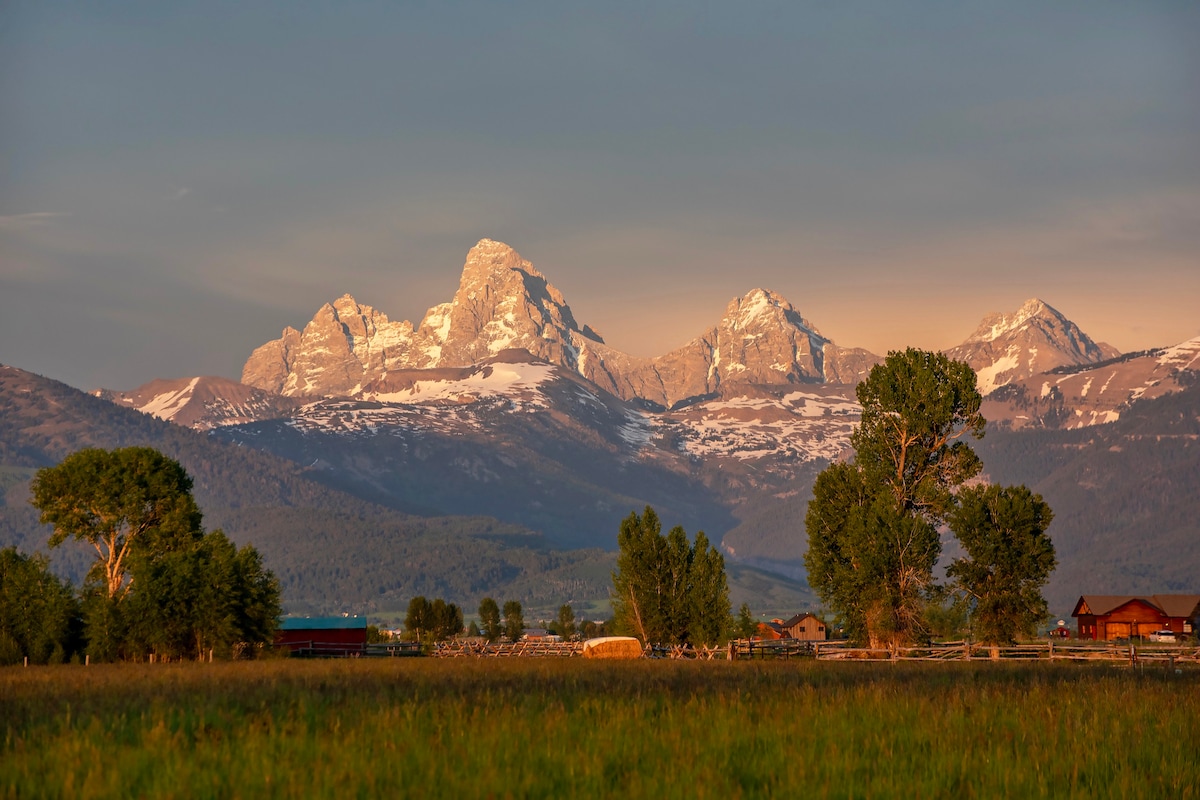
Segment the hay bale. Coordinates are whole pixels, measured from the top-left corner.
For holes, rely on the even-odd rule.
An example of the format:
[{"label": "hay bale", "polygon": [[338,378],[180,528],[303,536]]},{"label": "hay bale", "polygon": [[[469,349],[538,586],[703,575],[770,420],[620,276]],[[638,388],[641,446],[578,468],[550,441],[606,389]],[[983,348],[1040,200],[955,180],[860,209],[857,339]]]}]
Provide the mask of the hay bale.
[{"label": "hay bale", "polygon": [[633,637],[612,636],[589,639],[584,643],[582,655],[586,658],[615,659],[635,659],[643,657],[643,649],[639,640]]}]

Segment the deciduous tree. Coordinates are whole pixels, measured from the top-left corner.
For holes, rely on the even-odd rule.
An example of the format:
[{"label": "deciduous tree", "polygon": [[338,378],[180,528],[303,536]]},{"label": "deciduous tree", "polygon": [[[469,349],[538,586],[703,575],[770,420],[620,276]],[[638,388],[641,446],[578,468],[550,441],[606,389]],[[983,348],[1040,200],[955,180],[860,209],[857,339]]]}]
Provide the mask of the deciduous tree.
[{"label": "deciduous tree", "polygon": [[407,609],[405,620],[405,626],[406,632],[418,641],[422,641],[422,635],[428,633],[431,629],[433,624],[432,615],[432,603],[423,596],[416,596],[411,599]]},{"label": "deciduous tree", "polygon": [[743,639],[748,639],[754,636],[757,632],[757,623],[753,616],[747,603],[743,603],[740,607],[735,622],[735,632],[737,637]]},{"label": "deciduous tree", "polygon": [[573,638],[576,632],[575,615],[573,610],[570,604],[563,604],[559,609],[557,619],[558,634],[566,640]]},{"label": "deciduous tree", "polygon": [[485,597],[481,602],[478,612],[480,617],[481,633],[489,643],[497,641],[503,633],[503,628],[501,622],[501,612],[498,604],[492,597]]},{"label": "deciduous tree", "polygon": [[519,641],[523,635],[525,625],[523,615],[523,610],[520,602],[515,600],[505,601],[503,608],[504,633],[510,641],[515,642]]},{"label": "deciduous tree", "polygon": [[970,626],[974,636],[983,642],[1000,645],[1012,643],[1019,637],[1033,635],[1039,622],[1046,617],[1047,604],[1041,592],[1056,564],[1055,550],[1046,530],[1054,515],[1042,497],[1023,486],[1005,487],[992,485],[968,487],[959,492],[957,506],[949,517],[950,526],[967,555],[954,560],[946,571],[957,589],[966,595],[971,609]]},{"label": "deciduous tree", "polygon": [[46,558],[40,555],[27,556],[20,553],[13,547],[0,549],[0,665],[21,662],[25,657],[34,664],[61,663],[77,647],[80,622],[80,610],[70,587],[50,572]]},{"label": "deciduous tree", "polygon": [[98,559],[94,568],[109,598],[116,598],[129,592],[129,563],[139,550],[146,557],[160,556],[178,549],[188,549],[203,535],[200,511],[191,494],[192,481],[180,464],[149,447],[131,447],[111,451],[87,449],[76,452],[56,466],[39,470],[32,484],[32,503],[41,513],[40,522],[54,526],[49,542],[51,548],[70,538],[88,542],[97,550]]},{"label": "deciduous tree", "polygon": [[911,349],[892,353],[856,388],[863,418],[850,439],[856,453],[852,462],[833,464],[818,476],[806,518],[809,546],[805,559],[809,581],[827,605],[839,612],[849,636],[876,646],[904,644],[922,635],[924,601],[933,585],[933,568],[940,553],[938,527],[954,505],[953,490],[980,472],[981,465],[972,448],[957,439],[967,434],[980,438],[985,430],[974,371],[969,366],[941,354]]},{"label": "deciduous tree", "polygon": [[279,584],[251,545],[239,549],[219,530],[206,534],[201,526],[202,515],[191,494],[192,480],[179,463],[150,448],[133,447],[110,451],[90,449],[77,452],[56,466],[40,470],[34,479],[32,504],[41,511],[41,522],[54,526],[49,545],[57,546],[70,537],[91,543],[99,556],[84,585],[84,619],[89,654],[98,661],[138,655],[151,651],[167,656],[200,655],[214,649],[231,654],[236,646],[270,642],[280,613]]},{"label": "deciduous tree", "polygon": [[641,516],[634,512],[622,522],[618,537],[619,550],[616,570],[613,574],[612,602],[616,627],[640,638],[643,642],[709,644],[718,642],[726,633],[730,608],[723,556],[709,544],[703,532],[698,533],[694,543],[689,544],[686,532],[678,525],[663,537],[658,516],[648,505]]},{"label": "deciduous tree", "polygon": [[456,604],[446,602],[443,598],[438,598],[433,601],[430,608],[431,627],[430,631],[431,637],[434,641],[442,641],[460,634],[464,628],[462,611]]}]

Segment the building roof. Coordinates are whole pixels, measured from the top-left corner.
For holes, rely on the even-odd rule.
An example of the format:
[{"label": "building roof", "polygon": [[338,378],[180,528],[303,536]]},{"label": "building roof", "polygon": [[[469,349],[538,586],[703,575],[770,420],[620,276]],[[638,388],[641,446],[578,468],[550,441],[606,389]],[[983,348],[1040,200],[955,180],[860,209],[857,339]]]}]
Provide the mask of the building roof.
[{"label": "building roof", "polygon": [[824,620],[823,620],[815,614],[810,612],[807,612],[795,615],[782,624],[782,628],[789,628],[810,617],[816,620],[822,624],[824,624]]},{"label": "building roof", "polygon": [[366,629],[367,625],[366,618],[357,616],[350,617],[336,616],[327,616],[325,617],[283,617],[280,621],[279,630],[327,630]]},{"label": "building roof", "polygon": [[1160,595],[1146,596],[1124,595],[1087,595],[1081,596],[1071,615],[1089,614],[1099,616],[1108,614],[1133,601],[1141,602],[1160,611],[1168,617],[1179,618],[1190,618],[1195,615],[1200,605],[1200,594],[1188,594],[1184,595]]}]

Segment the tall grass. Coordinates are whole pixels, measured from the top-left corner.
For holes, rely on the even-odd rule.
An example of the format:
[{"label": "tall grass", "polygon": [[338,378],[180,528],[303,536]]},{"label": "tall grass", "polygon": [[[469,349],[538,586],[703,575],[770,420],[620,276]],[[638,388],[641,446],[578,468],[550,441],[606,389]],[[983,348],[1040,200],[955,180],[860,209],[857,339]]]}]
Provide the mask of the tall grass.
[{"label": "tall grass", "polygon": [[798,793],[822,797],[1200,797],[1200,673],[1138,672],[1123,668],[1070,665],[614,662],[574,660],[399,660],[18,668],[0,669],[0,794],[12,797],[418,797],[755,797]]}]

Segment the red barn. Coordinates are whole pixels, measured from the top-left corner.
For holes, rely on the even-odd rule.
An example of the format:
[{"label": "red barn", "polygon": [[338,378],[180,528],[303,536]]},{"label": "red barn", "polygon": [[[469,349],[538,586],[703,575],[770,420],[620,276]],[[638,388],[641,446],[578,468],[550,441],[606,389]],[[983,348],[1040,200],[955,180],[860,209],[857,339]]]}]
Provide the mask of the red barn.
[{"label": "red barn", "polygon": [[1072,614],[1076,619],[1079,639],[1105,640],[1144,637],[1161,630],[1170,630],[1181,636],[1191,636],[1195,630],[1200,614],[1200,594],[1139,596],[1119,595],[1081,595]]},{"label": "red barn", "polygon": [[281,620],[275,639],[275,648],[286,648],[293,654],[305,656],[345,656],[360,655],[365,652],[367,641],[367,623],[365,617],[286,617]]}]

